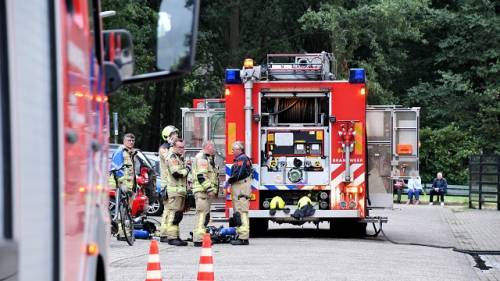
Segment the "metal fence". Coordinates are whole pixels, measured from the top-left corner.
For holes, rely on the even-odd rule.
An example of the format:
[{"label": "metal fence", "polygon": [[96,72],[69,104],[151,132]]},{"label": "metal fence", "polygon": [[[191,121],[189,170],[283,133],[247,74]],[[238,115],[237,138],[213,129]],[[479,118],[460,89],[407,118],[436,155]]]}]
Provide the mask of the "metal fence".
[{"label": "metal fence", "polygon": [[469,162],[470,181],[469,184],[469,208],[477,208],[482,209],[486,202],[496,204],[497,210],[500,210],[500,155],[476,155],[470,157]]}]

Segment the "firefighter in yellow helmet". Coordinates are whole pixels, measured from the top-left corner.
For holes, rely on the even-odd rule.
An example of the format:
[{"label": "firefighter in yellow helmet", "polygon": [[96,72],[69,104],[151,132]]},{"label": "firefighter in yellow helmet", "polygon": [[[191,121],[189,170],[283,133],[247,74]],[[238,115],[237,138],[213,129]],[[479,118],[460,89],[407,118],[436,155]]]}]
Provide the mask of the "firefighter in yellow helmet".
[{"label": "firefighter in yellow helmet", "polygon": [[180,139],[176,139],[172,144],[170,151],[167,156],[164,162],[163,158],[160,162],[161,176],[162,184],[166,184],[166,189],[168,197],[165,203],[165,207],[162,218],[160,229],[160,242],[166,242],[171,245],[180,246],[187,246],[187,242],[183,241],[179,238],[179,224],[183,217],[183,213],[186,195],[187,193],[187,177],[190,171],[189,167],[185,165],[183,157],[184,153],[184,142]]},{"label": "firefighter in yellow helmet", "polygon": [[[123,143],[112,155],[110,173],[108,180],[108,184],[111,189],[115,189],[119,187],[124,191],[128,193],[129,199],[129,208],[131,208],[135,195],[135,187],[136,183],[134,163],[133,159],[135,152],[134,146],[135,144],[135,136],[130,133],[124,134]],[[124,234],[120,224],[118,224],[118,231],[117,240],[125,240]]]},{"label": "firefighter in yellow helmet", "polygon": [[179,130],[175,127],[171,125],[167,126],[162,130],[162,131],[161,135],[164,142],[160,147],[160,150],[162,147],[167,149],[168,150],[172,145],[175,140],[179,138]]},{"label": "firefighter in yellow helmet", "polygon": [[227,183],[231,185],[231,195],[234,212],[233,219],[237,228],[236,227],[237,235],[237,239],[230,241],[232,245],[249,245],[249,237],[250,229],[248,213],[249,207],[249,201],[251,197],[252,165],[250,158],[244,153],[244,145],[241,141],[237,141],[232,144],[232,149],[234,156],[234,162],[231,169],[231,175],[227,182]]},{"label": "firefighter in yellow helmet", "polygon": [[202,143],[202,150],[195,156],[192,168],[193,190],[196,202],[196,209],[195,224],[193,234],[193,242],[195,247],[201,247],[202,245],[203,236],[206,232],[206,227],[210,219],[210,211],[211,201],[216,195],[218,188],[218,181],[217,179],[218,175],[214,160],[215,154],[215,144],[209,140]]},{"label": "firefighter in yellow helmet", "polygon": [[[170,151],[169,151],[172,146],[173,142],[179,138],[178,134],[179,130],[175,127],[171,125],[164,127],[161,134],[164,142],[164,143],[160,145],[159,150],[160,167],[160,171],[162,171],[161,167],[163,162],[165,168],[166,166],[167,161],[167,157]],[[162,177],[161,180],[162,194],[164,194],[165,196],[166,188],[166,177]],[[166,198],[163,199],[166,200]]]}]

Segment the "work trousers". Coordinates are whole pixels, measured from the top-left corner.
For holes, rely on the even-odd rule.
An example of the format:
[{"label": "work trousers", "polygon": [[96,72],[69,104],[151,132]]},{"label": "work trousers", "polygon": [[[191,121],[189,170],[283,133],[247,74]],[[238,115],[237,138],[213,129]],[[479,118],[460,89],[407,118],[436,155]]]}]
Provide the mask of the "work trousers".
[{"label": "work trousers", "polygon": [[196,206],[195,222],[193,234],[193,242],[203,242],[203,236],[206,232],[206,224],[208,224],[208,221],[205,221],[210,218],[208,216],[210,212],[211,203],[211,199],[206,192],[198,192],[194,194],[195,198]]},{"label": "work trousers", "polygon": [[248,212],[249,208],[249,202],[251,194],[251,176],[239,181],[232,184],[231,189],[231,195],[234,213],[234,214],[239,213],[241,217],[241,226],[238,226],[236,229],[239,239],[248,240],[249,236],[250,229]]},{"label": "work trousers", "polygon": [[431,189],[429,193],[430,195],[430,200],[431,204],[433,201],[433,197],[434,195],[438,195],[438,200],[439,202],[439,197],[441,198],[441,202],[444,202],[444,191],[436,191],[433,189]]},{"label": "work trousers", "polygon": [[415,196],[415,200],[419,200],[420,190],[418,189],[408,189],[408,200],[410,200],[410,202],[413,198],[413,196]]},{"label": "work trousers", "polygon": [[161,223],[160,230],[160,237],[167,237],[167,239],[175,239],[179,238],[179,225],[180,221],[174,224],[174,220],[176,212],[181,212],[182,214],[184,210],[185,200],[185,196],[177,194],[169,194],[168,199],[164,201],[164,210]]}]

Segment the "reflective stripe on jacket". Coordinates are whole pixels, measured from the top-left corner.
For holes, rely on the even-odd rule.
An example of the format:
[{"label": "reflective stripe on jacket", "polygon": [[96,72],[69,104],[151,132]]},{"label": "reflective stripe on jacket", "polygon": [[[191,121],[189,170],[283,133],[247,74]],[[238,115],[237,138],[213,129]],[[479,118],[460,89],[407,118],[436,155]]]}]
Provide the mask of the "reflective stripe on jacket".
[{"label": "reflective stripe on jacket", "polygon": [[217,189],[217,173],[214,161],[212,156],[206,154],[201,150],[195,157],[192,169],[193,191],[194,193],[199,192],[215,192]]},{"label": "reflective stripe on jacket", "polygon": [[174,193],[187,194],[187,178],[189,171],[180,155],[178,155],[172,151],[167,155],[167,168],[162,175],[162,182],[166,182],[167,189],[167,193]]}]

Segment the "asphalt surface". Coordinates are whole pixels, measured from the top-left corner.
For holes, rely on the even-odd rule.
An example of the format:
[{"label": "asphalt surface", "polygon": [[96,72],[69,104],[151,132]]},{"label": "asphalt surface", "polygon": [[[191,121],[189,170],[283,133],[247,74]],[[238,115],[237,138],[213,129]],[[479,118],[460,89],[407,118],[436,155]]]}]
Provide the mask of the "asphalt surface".
[{"label": "asphalt surface", "polygon": [[[215,280],[394,280],[500,280],[500,256],[478,256],[487,269],[479,269],[477,261],[472,256],[447,249],[405,245],[396,245],[389,242],[381,234],[376,238],[354,239],[329,238],[328,223],[321,223],[319,231],[312,223],[301,226],[270,224],[271,229],[265,237],[250,239],[250,246],[233,246],[229,244],[215,244],[212,248],[214,259]],[[500,250],[500,212],[470,210],[454,207],[397,205],[393,210],[372,211],[372,215],[389,216],[389,223],[383,226],[385,234],[394,241],[430,244],[444,246],[452,246],[467,249],[489,249]],[[145,280],[146,268],[150,241],[138,239],[133,247],[111,238],[109,254],[110,267],[109,274],[110,280]],[[160,242],[160,259],[163,280],[196,280],[198,268],[199,257],[201,250],[190,245],[186,247],[175,247]],[[181,238],[187,238],[192,229],[194,216],[188,213],[181,224]],[[211,224],[217,226],[224,224],[215,222]],[[369,234],[374,232],[369,226]]]}]

